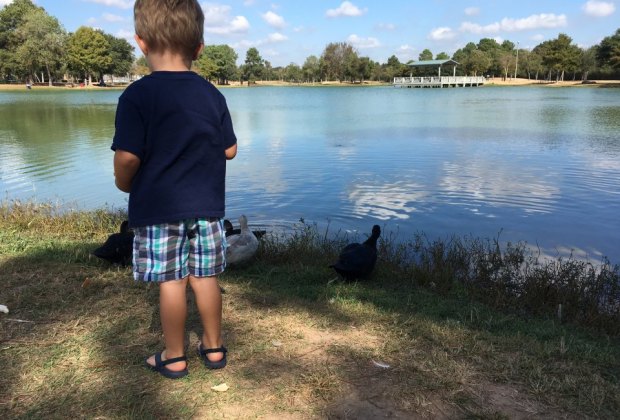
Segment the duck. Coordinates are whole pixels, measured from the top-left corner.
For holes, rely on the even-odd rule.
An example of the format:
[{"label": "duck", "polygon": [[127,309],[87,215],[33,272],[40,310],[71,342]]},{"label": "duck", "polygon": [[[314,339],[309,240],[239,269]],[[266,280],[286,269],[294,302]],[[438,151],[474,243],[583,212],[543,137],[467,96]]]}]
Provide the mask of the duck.
[{"label": "duck", "polygon": [[110,235],[104,243],[103,245],[93,251],[92,254],[111,263],[125,266],[130,264],[132,259],[134,232],[129,227],[128,221],[124,220],[121,224],[119,232]]},{"label": "duck", "polygon": [[[228,219],[224,219],[223,223],[224,225],[225,230],[225,234],[227,238],[232,235],[240,234],[241,233],[241,229],[235,229],[233,225]],[[266,234],[266,230],[252,230],[252,232],[259,240]]]},{"label": "duck", "polygon": [[364,243],[350,243],[343,248],[340,253],[337,262],[329,266],[335,270],[344,280],[351,281],[368,277],[373,270],[375,266],[377,258],[377,250],[376,245],[381,233],[381,229],[378,225],[374,225],[370,236]]},{"label": "duck", "polygon": [[234,233],[226,236],[226,240],[228,244],[226,251],[226,258],[227,264],[235,265],[246,262],[254,256],[258,249],[259,243],[258,239],[253,232],[249,229],[246,215],[240,215],[239,220],[240,228],[239,233]]}]

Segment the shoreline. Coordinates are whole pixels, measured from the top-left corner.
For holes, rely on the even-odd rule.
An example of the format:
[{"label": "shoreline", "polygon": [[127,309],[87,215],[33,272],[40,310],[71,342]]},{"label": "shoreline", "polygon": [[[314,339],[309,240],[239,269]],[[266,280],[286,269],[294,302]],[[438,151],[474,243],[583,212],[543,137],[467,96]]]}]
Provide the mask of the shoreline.
[{"label": "shoreline", "polygon": [[[551,87],[556,88],[560,87],[605,88],[620,88],[620,80],[591,80],[590,83],[584,84],[580,81],[572,81],[550,82],[545,81],[519,78],[510,78],[503,80],[497,76],[496,78],[490,78],[482,87],[488,86],[489,87],[508,86],[515,87],[526,86]],[[233,81],[226,85],[214,85],[218,88],[237,88],[260,87],[370,87],[393,86],[389,83],[372,81],[367,81],[360,83],[350,83],[346,82],[342,83],[336,81],[309,83],[295,83],[279,81],[258,81],[249,87],[246,83],[241,83],[237,81]],[[94,85],[83,87],[53,86],[33,86],[31,90],[36,91],[55,91],[59,90],[82,91],[97,91],[124,90],[127,85],[101,87]],[[0,84],[0,92],[7,91],[27,91],[25,84]]]}]

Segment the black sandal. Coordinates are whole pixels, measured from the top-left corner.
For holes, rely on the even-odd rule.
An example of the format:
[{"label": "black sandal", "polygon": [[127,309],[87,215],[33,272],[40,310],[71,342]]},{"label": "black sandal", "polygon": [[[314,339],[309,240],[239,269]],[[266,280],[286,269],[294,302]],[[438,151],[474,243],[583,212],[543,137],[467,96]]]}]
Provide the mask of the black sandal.
[{"label": "black sandal", "polygon": [[167,368],[166,366],[170,364],[183,361],[187,361],[187,357],[183,356],[169,359],[162,361],[161,356],[161,352],[155,354],[155,365],[150,364],[145,360],[146,367],[153,371],[160,373],[163,376],[170,379],[176,379],[181,378],[188,375],[188,370],[187,365],[184,370],[178,371],[174,371]]},{"label": "black sandal", "polygon": [[[197,350],[199,356],[203,361],[206,367],[210,369],[220,369],[225,367],[227,363],[227,351],[226,347],[222,346],[218,348],[208,349],[204,349],[202,343],[200,343]],[[212,353],[223,353],[222,359],[218,361],[212,361],[208,359],[207,355]]]}]

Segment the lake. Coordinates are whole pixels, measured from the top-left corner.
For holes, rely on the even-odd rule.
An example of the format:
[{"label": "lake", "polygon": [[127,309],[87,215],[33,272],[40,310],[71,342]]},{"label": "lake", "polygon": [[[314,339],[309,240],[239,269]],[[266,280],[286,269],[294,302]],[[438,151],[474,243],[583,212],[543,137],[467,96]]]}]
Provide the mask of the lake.
[{"label": "lake", "polygon": [[[286,229],[302,219],[333,231],[359,231],[362,239],[375,223],[402,242],[423,231],[430,239],[464,235],[508,241],[524,241],[551,256],[572,254],[598,262],[603,255],[620,264],[620,89],[591,88],[555,88],[534,86],[437,89],[398,89],[390,87],[265,87],[222,90],[229,104],[239,144],[239,156],[228,164],[227,187],[227,216],[233,220],[244,212],[252,225]],[[67,208],[126,208],[127,195],[114,188],[111,143],[118,91],[34,91],[0,92],[0,190],[3,200],[24,199],[58,202]]]}]

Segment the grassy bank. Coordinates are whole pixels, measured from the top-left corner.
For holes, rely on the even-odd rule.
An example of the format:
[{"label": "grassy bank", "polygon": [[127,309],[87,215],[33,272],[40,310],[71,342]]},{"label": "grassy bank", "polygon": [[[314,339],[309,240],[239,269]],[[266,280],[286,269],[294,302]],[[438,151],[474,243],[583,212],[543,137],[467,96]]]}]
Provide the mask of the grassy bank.
[{"label": "grassy bank", "polygon": [[[563,278],[581,284],[610,283],[618,267],[599,266],[593,271],[573,260],[556,265],[535,264],[519,245],[499,251],[492,240],[460,239],[431,243],[421,235],[404,245],[382,238],[378,266],[371,279],[358,283],[342,283],[328,267],[347,238],[328,239],[313,227],[302,223],[288,239],[266,238],[252,264],[228,270],[221,278],[224,294],[224,335],[230,351],[230,365],[222,371],[206,371],[193,351],[200,333],[199,317],[191,304],[187,332],[190,377],[172,382],[142,368],[143,357],[163,347],[158,317],[157,288],[133,283],[129,269],[108,265],[89,255],[120,223],[124,215],[102,211],[58,213],[53,206],[13,203],[0,205],[0,303],[9,306],[10,314],[0,314],[0,364],[4,369],[0,388],[0,418],[344,418],[617,418],[620,414],[620,339],[605,317],[618,316],[608,304],[605,310],[570,311],[571,305],[587,305],[588,290],[566,304],[560,321],[554,298],[578,287],[551,283],[540,308],[522,307],[524,289],[512,287],[537,278],[540,285]],[[225,382],[230,388],[225,392],[215,392],[210,387]]]}]

